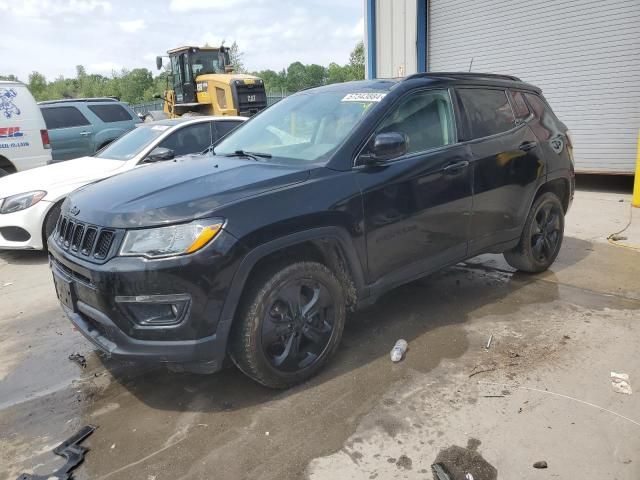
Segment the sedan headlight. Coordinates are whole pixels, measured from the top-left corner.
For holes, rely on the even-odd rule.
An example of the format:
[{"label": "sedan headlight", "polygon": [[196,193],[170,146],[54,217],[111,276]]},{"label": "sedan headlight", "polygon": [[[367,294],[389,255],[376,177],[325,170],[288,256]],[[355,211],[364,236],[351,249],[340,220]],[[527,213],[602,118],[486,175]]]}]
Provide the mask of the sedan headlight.
[{"label": "sedan headlight", "polygon": [[0,200],[0,214],[7,214],[23,210],[36,204],[46,196],[47,192],[45,191],[33,191],[19,194],[8,197],[3,200]]},{"label": "sedan headlight", "polygon": [[120,252],[120,256],[142,256],[154,258],[193,253],[199,250],[209,243],[219,232],[222,228],[224,223],[223,219],[210,219],[206,220],[198,220],[190,223],[170,226],[136,230],[131,230],[126,233]]}]

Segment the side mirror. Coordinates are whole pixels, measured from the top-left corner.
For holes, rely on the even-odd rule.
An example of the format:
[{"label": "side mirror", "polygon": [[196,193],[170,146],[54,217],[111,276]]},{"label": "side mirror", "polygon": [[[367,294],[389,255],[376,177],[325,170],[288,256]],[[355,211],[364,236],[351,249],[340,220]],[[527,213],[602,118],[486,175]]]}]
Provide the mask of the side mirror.
[{"label": "side mirror", "polygon": [[156,66],[159,71],[162,67],[163,61],[161,56],[157,56],[156,59]]},{"label": "side mirror", "polygon": [[152,163],[169,160],[174,159],[175,155],[174,151],[170,149],[161,147],[156,147],[151,151],[145,159],[143,163]]},{"label": "side mirror", "polygon": [[390,132],[388,133],[380,133],[375,136],[369,149],[369,153],[363,156],[363,163],[369,165],[379,165],[390,160],[403,156],[407,151],[408,139],[405,133]]}]

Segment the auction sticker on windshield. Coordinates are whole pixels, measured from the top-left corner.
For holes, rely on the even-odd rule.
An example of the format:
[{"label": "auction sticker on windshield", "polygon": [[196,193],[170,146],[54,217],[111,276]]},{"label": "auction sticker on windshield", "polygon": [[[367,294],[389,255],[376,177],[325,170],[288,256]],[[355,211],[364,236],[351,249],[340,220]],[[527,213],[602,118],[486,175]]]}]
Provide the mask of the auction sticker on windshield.
[{"label": "auction sticker on windshield", "polygon": [[380,102],[386,95],[386,93],[376,92],[372,92],[370,93],[350,93],[346,95],[342,98],[341,102]]}]

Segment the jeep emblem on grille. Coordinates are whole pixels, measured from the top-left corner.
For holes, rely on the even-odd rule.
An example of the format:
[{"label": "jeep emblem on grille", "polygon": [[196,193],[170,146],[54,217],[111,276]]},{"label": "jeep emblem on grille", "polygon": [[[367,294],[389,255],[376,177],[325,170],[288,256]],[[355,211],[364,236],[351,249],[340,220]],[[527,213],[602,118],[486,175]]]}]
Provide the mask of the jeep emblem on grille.
[{"label": "jeep emblem on grille", "polygon": [[70,209],[70,213],[75,216],[76,216],[80,213],[80,209],[76,206],[74,206]]}]

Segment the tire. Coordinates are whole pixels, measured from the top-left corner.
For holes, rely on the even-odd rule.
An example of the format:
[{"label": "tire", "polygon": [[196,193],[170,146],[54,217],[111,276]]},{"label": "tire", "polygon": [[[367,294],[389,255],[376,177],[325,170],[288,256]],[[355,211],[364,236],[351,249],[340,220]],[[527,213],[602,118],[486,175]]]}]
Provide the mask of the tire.
[{"label": "tire", "polygon": [[62,202],[60,201],[51,208],[47,214],[43,223],[43,250],[47,252],[47,240],[54,231],[57,224],[58,219],[60,215],[61,211]]},{"label": "tire", "polygon": [[6,176],[10,174],[11,173],[1,168],[0,169],[0,178]]},{"label": "tire", "polygon": [[230,358],[240,370],[258,383],[270,388],[286,388],[302,382],[315,375],[333,355],[341,339],[346,316],[346,302],[342,286],[335,274],[324,265],[314,262],[298,262],[293,264],[274,266],[252,282],[243,299],[243,305],[232,327],[229,348]]},{"label": "tire", "polygon": [[537,273],[547,270],[554,262],[562,245],[564,230],[564,209],[558,197],[550,191],[543,194],[534,201],[526,220],[520,241],[514,249],[504,252],[504,256],[508,264],[520,271],[530,273]]}]

